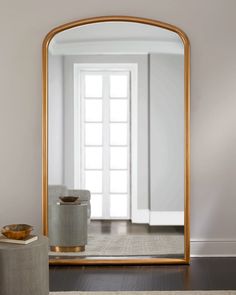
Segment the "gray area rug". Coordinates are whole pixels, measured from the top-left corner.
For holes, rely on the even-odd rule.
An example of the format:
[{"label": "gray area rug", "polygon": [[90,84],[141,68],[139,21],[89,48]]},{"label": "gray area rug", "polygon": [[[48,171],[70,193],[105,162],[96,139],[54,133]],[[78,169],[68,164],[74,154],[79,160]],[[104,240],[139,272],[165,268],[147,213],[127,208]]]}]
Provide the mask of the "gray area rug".
[{"label": "gray area rug", "polygon": [[107,292],[82,292],[76,291],[78,292],[50,292],[50,295],[209,295],[236,295],[236,291],[127,291]]},{"label": "gray area rug", "polygon": [[[88,235],[88,242],[85,251],[76,253],[70,252],[64,253],[60,253],[60,256],[66,255],[67,256],[122,256],[128,256],[143,255],[147,256],[152,255],[164,255],[173,254],[182,255],[184,252],[184,237],[178,234],[166,235],[118,235],[103,234],[99,235]],[[50,255],[58,256],[58,253],[50,252]]]}]

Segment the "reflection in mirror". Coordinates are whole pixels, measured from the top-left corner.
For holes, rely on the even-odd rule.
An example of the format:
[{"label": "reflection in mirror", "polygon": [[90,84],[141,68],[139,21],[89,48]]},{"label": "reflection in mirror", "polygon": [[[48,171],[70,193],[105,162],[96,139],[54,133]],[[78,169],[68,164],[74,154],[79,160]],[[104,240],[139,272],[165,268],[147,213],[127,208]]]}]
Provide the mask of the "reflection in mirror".
[{"label": "reflection in mirror", "polygon": [[[185,142],[184,47],[183,42],[178,34],[166,29],[146,24],[122,21],[109,21],[78,26],[61,32],[53,37],[48,48],[48,232],[50,243],[50,258],[86,259],[109,258],[114,260],[123,257],[130,259],[136,257],[184,258],[184,250]],[[79,198],[73,202],[64,202],[59,200],[59,196],[74,196]]]}]

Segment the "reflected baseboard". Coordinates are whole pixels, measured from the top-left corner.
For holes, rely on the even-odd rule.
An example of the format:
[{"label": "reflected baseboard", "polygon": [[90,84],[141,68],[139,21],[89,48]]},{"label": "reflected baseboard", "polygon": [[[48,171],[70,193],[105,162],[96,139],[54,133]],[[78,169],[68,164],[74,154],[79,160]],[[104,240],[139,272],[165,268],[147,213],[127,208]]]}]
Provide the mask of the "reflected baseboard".
[{"label": "reflected baseboard", "polygon": [[132,211],[132,222],[135,223],[146,223],[153,226],[184,226],[184,211],[151,211],[147,209],[136,209]]}]

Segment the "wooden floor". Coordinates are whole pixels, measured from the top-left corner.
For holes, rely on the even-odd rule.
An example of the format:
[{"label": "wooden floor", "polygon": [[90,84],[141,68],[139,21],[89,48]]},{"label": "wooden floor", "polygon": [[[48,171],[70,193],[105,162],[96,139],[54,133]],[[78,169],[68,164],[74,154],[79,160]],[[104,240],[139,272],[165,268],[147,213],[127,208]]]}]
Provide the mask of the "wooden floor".
[{"label": "wooden floor", "polygon": [[92,220],[88,226],[88,230],[89,234],[125,234],[129,235],[136,234],[152,234],[167,235],[176,234],[183,235],[184,233],[184,227],[182,226],[151,226],[148,224],[135,224],[128,220]]},{"label": "wooden floor", "polygon": [[78,290],[83,291],[127,291],[170,290],[236,290],[236,258],[192,258],[190,266],[183,265],[177,266],[111,266],[107,267],[89,266],[84,267],[70,266],[50,266],[50,291],[74,291]]}]

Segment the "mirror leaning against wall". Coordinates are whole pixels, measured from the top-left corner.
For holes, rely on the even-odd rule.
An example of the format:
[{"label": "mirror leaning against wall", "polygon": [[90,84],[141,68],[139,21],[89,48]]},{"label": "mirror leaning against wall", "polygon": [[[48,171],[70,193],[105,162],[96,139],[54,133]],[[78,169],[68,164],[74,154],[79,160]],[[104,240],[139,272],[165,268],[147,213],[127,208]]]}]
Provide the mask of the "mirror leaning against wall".
[{"label": "mirror leaning against wall", "polygon": [[43,231],[49,238],[49,262],[57,264],[130,264],[189,263],[189,148],[189,111],[190,95],[189,82],[190,78],[189,41],[185,34],[178,28],[158,21],[132,17],[113,16],[86,19],[63,25],[52,30],[46,37],[43,44]]}]

